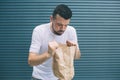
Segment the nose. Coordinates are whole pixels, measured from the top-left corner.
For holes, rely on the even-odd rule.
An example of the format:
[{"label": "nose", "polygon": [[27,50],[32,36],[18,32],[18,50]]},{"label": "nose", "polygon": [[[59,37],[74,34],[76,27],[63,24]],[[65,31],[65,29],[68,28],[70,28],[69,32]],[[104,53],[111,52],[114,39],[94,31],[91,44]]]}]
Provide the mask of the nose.
[{"label": "nose", "polygon": [[62,25],[60,28],[61,30],[65,30],[67,26],[66,25]]}]

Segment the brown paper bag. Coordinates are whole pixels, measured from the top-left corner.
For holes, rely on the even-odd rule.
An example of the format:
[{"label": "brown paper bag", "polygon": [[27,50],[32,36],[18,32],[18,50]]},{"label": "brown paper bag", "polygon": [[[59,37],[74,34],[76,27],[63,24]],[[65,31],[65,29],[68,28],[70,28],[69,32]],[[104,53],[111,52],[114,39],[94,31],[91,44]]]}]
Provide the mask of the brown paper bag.
[{"label": "brown paper bag", "polygon": [[72,80],[72,79],[74,75],[74,64],[73,60],[74,62],[74,57],[76,50],[76,46],[74,46],[68,47],[67,45],[63,44],[59,44],[59,46],[56,50],[53,56],[53,72],[55,76],[59,78],[59,80]]}]

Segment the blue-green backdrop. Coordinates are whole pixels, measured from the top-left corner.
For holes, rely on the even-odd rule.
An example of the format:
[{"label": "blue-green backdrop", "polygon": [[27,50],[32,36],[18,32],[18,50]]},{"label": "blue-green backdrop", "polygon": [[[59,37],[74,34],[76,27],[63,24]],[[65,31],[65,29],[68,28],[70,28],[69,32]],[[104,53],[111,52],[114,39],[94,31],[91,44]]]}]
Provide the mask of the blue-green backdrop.
[{"label": "blue-green backdrop", "polygon": [[120,0],[0,0],[0,80],[30,80],[32,72],[32,67],[29,66],[27,62],[29,48],[31,39],[32,31],[34,27],[43,23],[46,23],[50,21],[49,18],[52,13],[52,12],[56,5],[61,4],[66,4],[71,8],[73,12],[73,16],[70,25],[74,26],[76,28],[78,37],[79,45],[81,52],[82,55],[80,60],[75,61],[75,73],[74,80],[120,80]]}]

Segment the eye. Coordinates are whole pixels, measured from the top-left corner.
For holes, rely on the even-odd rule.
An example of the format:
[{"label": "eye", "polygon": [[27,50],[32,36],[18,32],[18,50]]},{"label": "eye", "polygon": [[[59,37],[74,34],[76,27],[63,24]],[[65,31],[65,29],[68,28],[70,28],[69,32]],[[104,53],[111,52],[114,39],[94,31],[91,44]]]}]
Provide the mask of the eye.
[{"label": "eye", "polygon": [[61,27],[62,26],[64,26],[62,24],[58,23],[56,24]]},{"label": "eye", "polygon": [[65,25],[66,28],[68,25]]}]

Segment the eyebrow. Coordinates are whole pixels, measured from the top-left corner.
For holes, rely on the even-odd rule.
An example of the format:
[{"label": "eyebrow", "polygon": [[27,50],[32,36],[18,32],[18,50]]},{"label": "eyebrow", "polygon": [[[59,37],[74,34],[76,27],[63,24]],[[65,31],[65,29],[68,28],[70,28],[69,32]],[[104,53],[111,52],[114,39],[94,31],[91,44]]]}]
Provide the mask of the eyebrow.
[{"label": "eyebrow", "polygon": [[[58,22],[56,23],[59,25],[63,25],[64,24],[62,24]],[[66,24],[63,26],[66,26],[70,24]]]}]

